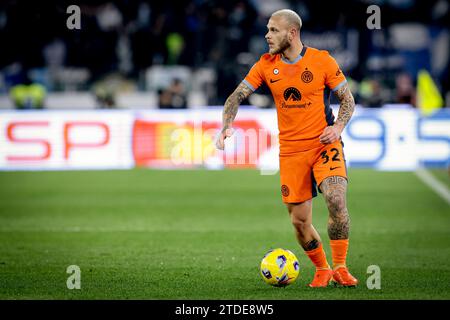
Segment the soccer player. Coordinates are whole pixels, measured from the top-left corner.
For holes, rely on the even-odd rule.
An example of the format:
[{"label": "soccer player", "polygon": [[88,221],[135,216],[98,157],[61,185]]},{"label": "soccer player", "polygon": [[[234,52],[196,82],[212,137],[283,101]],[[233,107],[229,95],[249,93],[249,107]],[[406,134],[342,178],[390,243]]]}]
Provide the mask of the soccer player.
[{"label": "soccer player", "polygon": [[[309,287],[325,287],[333,281],[342,286],[356,286],[358,282],[349,272],[346,263],[349,240],[349,216],[346,204],[347,175],[342,142],[340,135],[353,114],[355,103],[344,75],[334,58],[326,51],[304,46],[300,40],[301,18],[292,10],[284,9],[272,13],[267,26],[268,30],[265,37],[269,46],[269,52],[263,55],[253,66],[245,78],[227,99],[223,111],[223,127],[216,142],[217,149],[224,149],[224,140],[232,135],[232,124],[236,116],[239,104],[251,94],[264,82],[271,90],[277,109],[280,149],[279,155],[281,188],[282,198],[287,207],[298,241],[316,268],[315,276]],[[317,195],[316,185],[323,195],[329,211],[328,232],[332,254],[332,267],[328,264],[320,236],[312,224],[312,198]],[[330,91],[336,95],[340,103],[339,111],[336,121],[329,105]]]}]

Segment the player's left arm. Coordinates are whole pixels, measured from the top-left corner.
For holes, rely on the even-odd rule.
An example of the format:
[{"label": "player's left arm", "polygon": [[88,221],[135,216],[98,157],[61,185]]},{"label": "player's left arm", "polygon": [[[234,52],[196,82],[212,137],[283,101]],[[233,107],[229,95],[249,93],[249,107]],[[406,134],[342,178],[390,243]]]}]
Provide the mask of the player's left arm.
[{"label": "player's left arm", "polygon": [[339,139],[342,132],[349,121],[354,111],[355,107],[355,103],[354,98],[347,83],[345,83],[339,88],[334,92],[339,101],[340,105],[337,119],[334,124],[334,125],[326,127],[323,133],[319,138],[321,143],[325,144],[329,144],[334,142]]}]

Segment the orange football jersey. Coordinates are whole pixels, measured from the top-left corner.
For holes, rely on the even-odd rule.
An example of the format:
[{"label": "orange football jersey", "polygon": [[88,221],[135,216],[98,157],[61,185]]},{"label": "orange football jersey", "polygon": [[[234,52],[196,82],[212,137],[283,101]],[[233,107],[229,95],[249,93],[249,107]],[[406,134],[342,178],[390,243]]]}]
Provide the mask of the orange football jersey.
[{"label": "orange football jersey", "polygon": [[260,59],[251,69],[243,81],[254,92],[264,81],[271,91],[276,105],[278,122],[280,147],[280,154],[290,153],[307,150],[323,146],[320,142],[319,138],[326,126],[334,124],[334,117],[329,105],[330,93],[336,90],[346,83],[346,79],[334,58],[326,51],[304,46],[299,56],[291,62],[283,58],[280,54],[272,55],[268,53],[262,55]]}]

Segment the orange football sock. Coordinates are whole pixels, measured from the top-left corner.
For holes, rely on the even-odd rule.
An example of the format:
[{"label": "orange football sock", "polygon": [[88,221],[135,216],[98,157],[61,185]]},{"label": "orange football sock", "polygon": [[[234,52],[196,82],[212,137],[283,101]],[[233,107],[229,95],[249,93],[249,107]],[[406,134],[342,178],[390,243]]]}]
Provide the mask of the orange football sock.
[{"label": "orange football sock", "polygon": [[342,266],[346,266],[346,259],[348,248],[349,243],[349,239],[344,239],[340,240],[330,240],[330,244],[332,255],[333,268],[339,267]]},{"label": "orange football sock", "polygon": [[309,258],[313,263],[316,267],[316,269],[329,269],[330,267],[327,261],[326,256],[321,243],[320,242],[320,246],[312,250],[306,251],[305,252]]}]

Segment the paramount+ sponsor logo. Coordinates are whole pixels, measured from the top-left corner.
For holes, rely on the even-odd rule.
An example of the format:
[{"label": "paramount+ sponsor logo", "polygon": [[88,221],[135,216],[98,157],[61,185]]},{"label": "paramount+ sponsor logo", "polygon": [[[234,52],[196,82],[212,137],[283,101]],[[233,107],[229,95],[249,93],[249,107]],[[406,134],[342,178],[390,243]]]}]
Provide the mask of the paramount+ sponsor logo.
[{"label": "paramount+ sponsor logo", "polygon": [[305,108],[311,104],[312,103],[301,103],[302,97],[301,93],[297,88],[293,87],[289,87],[284,91],[283,96],[284,100],[281,104],[281,108]]}]

